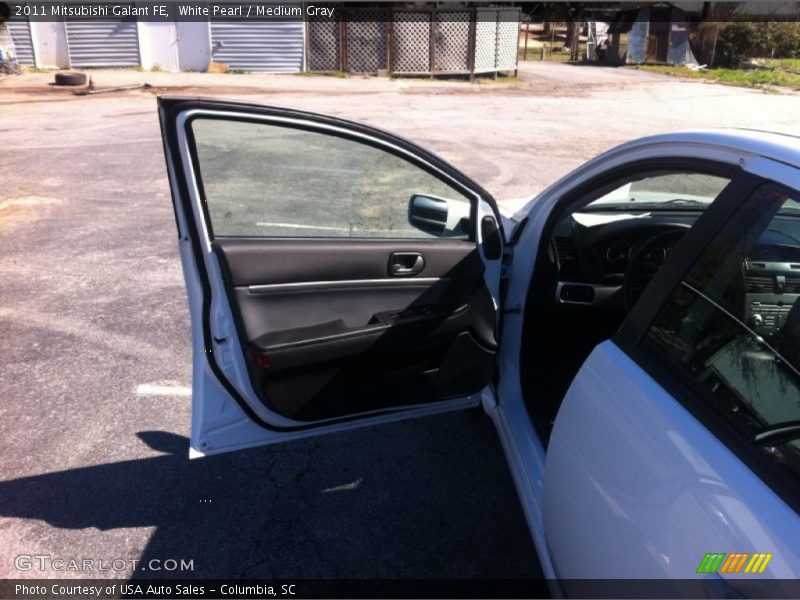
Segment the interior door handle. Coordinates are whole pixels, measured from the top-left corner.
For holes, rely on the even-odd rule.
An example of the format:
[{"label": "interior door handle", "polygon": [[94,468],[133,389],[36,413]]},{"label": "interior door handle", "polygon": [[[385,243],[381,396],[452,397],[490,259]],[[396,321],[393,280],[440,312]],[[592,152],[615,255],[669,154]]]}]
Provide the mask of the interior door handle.
[{"label": "interior door handle", "polygon": [[423,270],[425,263],[424,259],[421,253],[417,252],[395,252],[390,256],[389,270],[391,275],[396,276],[411,276],[419,273]]}]

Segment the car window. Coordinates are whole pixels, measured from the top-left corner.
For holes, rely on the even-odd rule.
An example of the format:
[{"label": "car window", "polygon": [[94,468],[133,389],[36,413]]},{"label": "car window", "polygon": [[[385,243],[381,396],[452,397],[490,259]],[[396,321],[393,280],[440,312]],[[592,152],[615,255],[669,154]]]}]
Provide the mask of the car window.
[{"label": "car window", "polygon": [[[206,118],[197,118],[191,124],[196,150],[203,197],[214,234],[218,236],[273,237],[330,237],[407,238],[446,237],[466,239],[470,237],[470,200],[433,175],[404,159],[369,145],[336,135],[260,123]],[[408,214],[410,198],[416,194],[448,200],[452,212],[462,215],[461,220],[443,234],[433,235],[411,225]]]},{"label": "car window", "polygon": [[588,204],[583,210],[588,211],[608,209],[651,210],[679,210],[683,209],[702,210],[714,200],[729,182],[729,178],[694,172],[672,172],[648,173],[626,182]]},{"label": "car window", "polygon": [[[644,346],[664,359],[669,366],[701,390],[703,397],[726,419],[751,440],[757,434],[800,419],[800,255],[800,214],[795,193],[769,184],[760,187],[745,201],[715,237],[668,300],[652,324],[644,339]],[[799,456],[800,444],[795,440],[783,445],[783,452]]]}]

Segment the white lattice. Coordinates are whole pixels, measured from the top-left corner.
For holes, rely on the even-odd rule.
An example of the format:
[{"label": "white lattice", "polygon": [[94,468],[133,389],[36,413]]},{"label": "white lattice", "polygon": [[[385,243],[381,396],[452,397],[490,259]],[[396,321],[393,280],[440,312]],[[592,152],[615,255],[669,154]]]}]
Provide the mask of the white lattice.
[{"label": "white lattice", "polygon": [[[472,11],[463,10],[409,9],[396,11],[390,23],[388,11],[377,8],[349,10],[344,21],[345,40],[342,48],[341,29],[337,23],[313,22],[308,24],[308,66],[310,70],[328,71],[342,68],[342,56],[346,70],[356,73],[374,73],[387,68],[387,51],[390,38],[388,34],[391,26],[391,42],[392,72],[399,74],[469,73],[472,66],[476,73],[516,70],[517,65],[518,39],[520,10],[516,8],[479,8]],[[470,39],[474,30],[475,40]],[[474,56],[469,55],[474,48]]]},{"label": "white lattice", "polygon": [[478,9],[476,13],[477,19],[475,33],[476,37],[475,48],[475,73],[495,71],[497,48],[497,9]]},{"label": "white lattice", "polygon": [[388,14],[383,11],[361,11],[349,15],[347,25],[347,70],[356,73],[377,73],[378,70],[387,68],[387,52]]},{"label": "white lattice", "polygon": [[400,73],[424,74],[430,72],[430,32],[431,12],[397,12],[394,17],[393,34],[393,72]]},{"label": "white lattice", "polygon": [[334,71],[340,69],[340,36],[339,23],[335,21],[310,21],[307,28],[308,42],[308,50],[307,63],[309,71]]},{"label": "white lattice", "polygon": [[464,72],[469,70],[469,55],[470,15],[466,12],[438,12],[435,31],[435,53],[434,70],[442,72]]},{"label": "white lattice", "polygon": [[519,9],[502,9],[498,11],[496,69],[499,71],[508,71],[517,69],[519,25]]}]

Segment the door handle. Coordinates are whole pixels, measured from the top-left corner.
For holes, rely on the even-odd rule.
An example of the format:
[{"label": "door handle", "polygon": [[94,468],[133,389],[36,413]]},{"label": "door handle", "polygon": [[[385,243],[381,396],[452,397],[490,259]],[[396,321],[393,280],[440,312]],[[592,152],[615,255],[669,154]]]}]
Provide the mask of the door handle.
[{"label": "door handle", "polygon": [[419,273],[423,270],[425,263],[424,259],[421,253],[417,252],[396,252],[391,254],[389,266],[389,271],[392,276],[411,276]]}]

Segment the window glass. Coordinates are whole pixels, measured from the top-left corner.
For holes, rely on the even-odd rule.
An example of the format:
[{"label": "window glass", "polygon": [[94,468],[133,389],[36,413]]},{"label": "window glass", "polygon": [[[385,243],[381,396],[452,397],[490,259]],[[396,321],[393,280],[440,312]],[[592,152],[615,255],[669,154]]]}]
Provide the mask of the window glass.
[{"label": "window glass", "polygon": [[[647,333],[644,344],[700,387],[704,395],[718,411],[751,439],[756,433],[780,424],[800,420],[800,246],[800,212],[796,197],[772,184],[759,188],[741,207],[715,238],[667,302]],[[784,446],[784,450],[797,456],[800,445],[796,440]]]},{"label": "window glass", "polygon": [[[401,158],[368,145],[332,135],[258,123],[215,119],[195,119],[192,124],[204,195],[214,234],[218,236],[291,237],[423,238],[444,236],[467,239],[470,231],[470,200],[424,170]],[[442,235],[433,235],[410,225],[408,212],[410,199],[415,193],[449,201],[450,213],[460,216]]]}]

